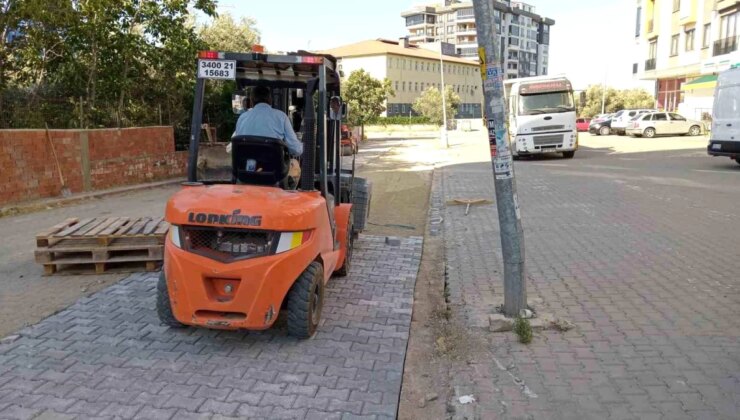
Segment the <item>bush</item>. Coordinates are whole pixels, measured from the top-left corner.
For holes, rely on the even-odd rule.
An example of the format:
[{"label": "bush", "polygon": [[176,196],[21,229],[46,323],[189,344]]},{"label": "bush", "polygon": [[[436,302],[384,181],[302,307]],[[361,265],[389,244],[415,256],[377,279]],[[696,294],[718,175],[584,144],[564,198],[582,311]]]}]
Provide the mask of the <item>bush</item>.
[{"label": "bush", "polygon": [[421,116],[413,116],[409,117],[403,116],[394,116],[392,117],[381,117],[375,118],[369,121],[367,125],[380,125],[384,126],[391,125],[418,125],[429,124],[431,123],[429,119],[425,117]]},{"label": "bush", "polygon": [[517,317],[513,328],[518,337],[520,342],[524,344],[529,344],[532,340],[533,335],[531,325],[528,319]]}]

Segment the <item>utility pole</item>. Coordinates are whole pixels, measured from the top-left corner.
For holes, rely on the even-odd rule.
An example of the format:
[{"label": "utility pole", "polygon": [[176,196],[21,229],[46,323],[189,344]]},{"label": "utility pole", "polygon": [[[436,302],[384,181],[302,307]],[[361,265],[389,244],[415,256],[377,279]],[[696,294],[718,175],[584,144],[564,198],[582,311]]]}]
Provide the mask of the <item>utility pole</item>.
[{"label": "utility pole", "polygon": [[492,0],[474,0],[473,4],[477,29],[477,36],[485,102],[484,110],[486,115],[498,213],[504,270],[504,314],[509,317],[519,316],[520,312],[527,308],[526,289],[524,266],[525,256],[521,218],[515,184],[513,163],[508,130],[506,126],[506,110],[503,80],[504,74],[501,63],[499,37],[494,25],[494,8]]},{"label": "utility pole", "polygon": [[443,44],[440,40],[440,55],[439,53],[440,61],[441,89],[442,100],[443,116],[443,124],[442,135],[445,142],[446,148],[449,148],[449,144],[447,126],[446,100],[446,91],[444,77],[443,48]]},{"label": "utility pole", "polygon": [[602,103],[601,114],[605,114],[605,108],[606,90],[607,70],[605,70],[605,74],[603,83],[602,84]]}]

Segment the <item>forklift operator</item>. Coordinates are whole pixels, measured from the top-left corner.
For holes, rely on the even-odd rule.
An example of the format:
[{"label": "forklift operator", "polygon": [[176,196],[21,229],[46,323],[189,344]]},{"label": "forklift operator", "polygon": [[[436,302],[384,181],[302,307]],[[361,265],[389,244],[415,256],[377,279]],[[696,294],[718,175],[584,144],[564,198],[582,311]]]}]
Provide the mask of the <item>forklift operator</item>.
[{"label": "forklift operator", "polygon": [[253,108],[241,115],[238,119],[234,135],[247,135],[260,136],[281,139],[285,141],[291,155],[296,156],[301,156],[304,147],[297,137],[294,131],[290,120],[286,114],[279,110],[272,108],[271,103],[272,102],[270,88],[263,86],[257,86],[252,89]]}]

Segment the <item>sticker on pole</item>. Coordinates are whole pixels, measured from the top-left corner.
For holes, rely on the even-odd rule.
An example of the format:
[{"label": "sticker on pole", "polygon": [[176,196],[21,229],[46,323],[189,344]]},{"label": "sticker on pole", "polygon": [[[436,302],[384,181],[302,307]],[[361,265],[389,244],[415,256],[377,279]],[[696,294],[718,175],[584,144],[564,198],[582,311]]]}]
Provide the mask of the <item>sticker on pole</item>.
[{"label": "sticker on pole", "polygon": [[493,160],[494,170],[494,174],[496,179],[511,179],[513,176],[512,164],[512,160],[511,156],[498,156]]},{"label": "sticker on pole", "polygon": [[202,59],[198,61],[198,78],[205,79],[232,80],[236,78],[236,60],[222,60]]},{"label": "sticker on pole", "polygon": [[496,89],[503,89],[503,73],[502,69],[499,65],[495,64],[490,64],[486,66],[486,75],[484,79],[484,91],[490,92]]}]

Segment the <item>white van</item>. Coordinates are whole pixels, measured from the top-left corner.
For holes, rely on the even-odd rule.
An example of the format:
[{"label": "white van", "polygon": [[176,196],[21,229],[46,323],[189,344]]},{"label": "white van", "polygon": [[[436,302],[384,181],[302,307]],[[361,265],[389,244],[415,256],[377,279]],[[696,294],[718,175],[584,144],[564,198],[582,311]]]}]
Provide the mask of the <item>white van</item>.
[{"label": "white van", "polygon": [[720,74],[717,81],[712,114],[713,119],[710,139],[708,147],[708,154],[712,156],[724,156],[736,160],[740,165],[740,64]]},{"label": "white van", "polygon": [[611,132],[620,135],[626,135],[626,129],[630,121],[636,117],[645,113],[658,111],[654,109],[633,109],[629,110],[625,109],[617,112],[611,122]]}]

